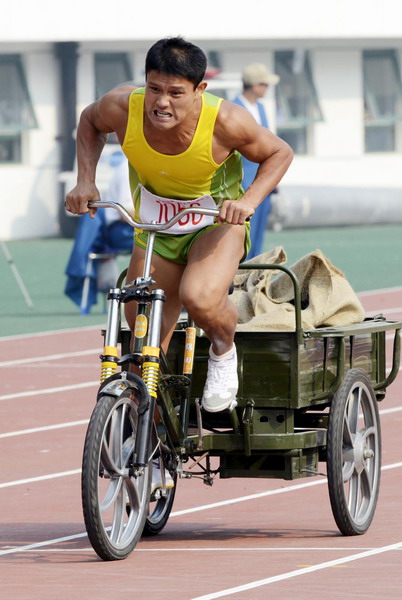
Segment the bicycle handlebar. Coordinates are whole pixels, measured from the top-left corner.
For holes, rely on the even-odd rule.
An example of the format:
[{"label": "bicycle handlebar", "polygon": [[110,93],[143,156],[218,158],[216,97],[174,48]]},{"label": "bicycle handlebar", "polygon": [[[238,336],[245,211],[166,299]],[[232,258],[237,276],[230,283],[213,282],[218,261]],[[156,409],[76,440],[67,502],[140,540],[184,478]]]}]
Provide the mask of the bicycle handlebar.
[{"label": "bicycle handlebar", "polygon": [[144,223],[136,222],[125,208],[117,202],[111,201],[91,201],[87,204],[89,208],[112,208],[116,209],[126,222],[132,226],[133,228],[140,229],[147,231],[162,231],[168,229],[174,225],[185,216],[189,214],[196,214],[212,216],[219,216],[219,210],[217,209],[199,208],[195,207],[186,208],[182,210],[173,217],[164,223]]}]

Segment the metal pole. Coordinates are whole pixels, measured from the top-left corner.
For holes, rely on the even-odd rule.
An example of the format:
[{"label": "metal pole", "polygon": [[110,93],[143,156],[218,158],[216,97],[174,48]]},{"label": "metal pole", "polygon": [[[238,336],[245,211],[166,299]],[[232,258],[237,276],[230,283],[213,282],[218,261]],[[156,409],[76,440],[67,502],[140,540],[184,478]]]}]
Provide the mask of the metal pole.
[{"label": "metal pole", "polygon": [[33,303],[15,264],[12,257],[9,252],[5,243],[0,239],[0,245],[6,259],[9,264],[11,269],[20,289],[29,308],[33,310]]}]

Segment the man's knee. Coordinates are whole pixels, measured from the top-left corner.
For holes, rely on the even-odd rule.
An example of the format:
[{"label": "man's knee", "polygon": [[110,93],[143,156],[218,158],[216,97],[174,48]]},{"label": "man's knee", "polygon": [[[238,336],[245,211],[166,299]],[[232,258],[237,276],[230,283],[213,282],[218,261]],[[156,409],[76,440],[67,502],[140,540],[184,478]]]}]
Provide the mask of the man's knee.
[{"label": "man's knee", "polygon": [[215,318],[217,313],[222,310],[227,301],[228,290],[224,290],[220,287],[206,284],[206,285],[194,287],[183,291],[181,298],[182,303],[193,318],[200,317],[204,320],[210,320]]}]

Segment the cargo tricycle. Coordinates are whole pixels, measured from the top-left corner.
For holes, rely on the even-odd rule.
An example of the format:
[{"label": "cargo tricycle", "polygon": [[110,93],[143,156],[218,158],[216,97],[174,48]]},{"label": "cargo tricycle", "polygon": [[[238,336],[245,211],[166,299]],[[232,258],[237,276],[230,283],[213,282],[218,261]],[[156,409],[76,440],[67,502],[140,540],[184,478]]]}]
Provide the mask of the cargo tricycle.
[{"label": "cargo tricycle", "polygon": [[[201,409],[200,401],[206,376],[210,341],[183,312],[165,356],[160,347],[160,330],[165,293],[151,278],[152,249],[156,231],[164,231],[190,213],[217,215],[219,211],[211,209],[184,209],[166,223],[138,224],[118,203],[92,202],[93,208],[114,207],[134,227],[149,231],[143,276],[124,284],[124,273],[108,295],[108,314],[101,360],[101,384],[86,436],[82,470],[82,497],[84,518],[91,545],[103,560],[122,560],[132,552],[142,535],[154,535],[162,531],[168,520],[179,480],[197,476],[210,486],[215,478],[275,478],[288,480],[326,475],[333,516],[340,531],[348,536],[366,533],[374,516],[379,490],[381,466],[381,437],[378,404],[385,396],[386,388],[396,379],[400,362],[400,333],[402,323],[386,320],[382,315],[340,328],[324,327],[309,331],[303,331],[300,289],[295,274],[284,266],[254,264],[240,265],[240,269],[264,268],[283,271],[292,279],[294,291],[295,326],[293,331],[236,332],[239,384],[236,407],[230,412],[208,413]],[[134,333],[122,325],[122,307],[133,300],[138,306]],[[386,367],[386,337],[393,336],[392,364],[388,373]],[[152,473],[155,468],[160,468],[161,485],[151,493]]]}]

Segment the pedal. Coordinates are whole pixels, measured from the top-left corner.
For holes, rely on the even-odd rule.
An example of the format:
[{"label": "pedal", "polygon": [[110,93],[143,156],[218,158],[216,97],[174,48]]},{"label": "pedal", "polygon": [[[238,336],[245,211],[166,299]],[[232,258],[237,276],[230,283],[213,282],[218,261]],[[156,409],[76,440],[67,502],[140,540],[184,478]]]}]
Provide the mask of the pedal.
[{"label": "pedal", "polygon": [[169,374],[160,376],[160,381],[163,385],[165,390],[171,389],[175,389],[179,392],[186,391],[190,384],[190,378],[184,375],[173,375]]}]

